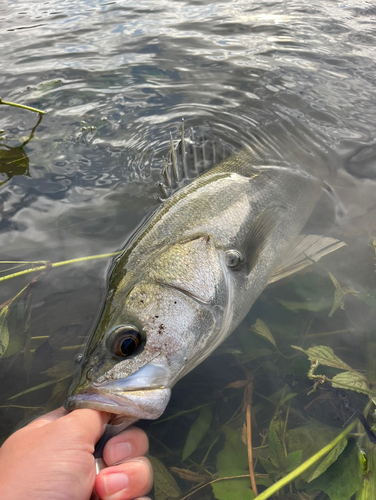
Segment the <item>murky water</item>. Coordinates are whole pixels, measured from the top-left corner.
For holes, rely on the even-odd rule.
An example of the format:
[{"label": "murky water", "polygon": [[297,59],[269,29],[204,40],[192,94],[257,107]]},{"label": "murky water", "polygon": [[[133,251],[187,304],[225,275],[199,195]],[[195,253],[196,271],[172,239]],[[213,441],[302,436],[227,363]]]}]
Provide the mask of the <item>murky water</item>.
[{"label": "murky water", "polygon": [[[226,1],[214,3],[207,1],[53,1],[13,1],[0,5],[1,98],[47,111],[34,131],[38,114],[0,105],[0,260],[5,261],[59,261],[118,251],[143,217],[159,203],[156,182],[161,180],[162,157],[167,154],[170,131],[177,140],[182,116],[198,138],[209,138],[232,152],[247,144],[267,151],[269,163],[296,164],[331,184],[335,198],[325,197],[309,223],[309,230],[343,239],[349,246],[322,262],[345,290],[344,308],[327,317],[333,304],[334,287],[325,269],[317,266],[309,285],[307,275],[266,291],[238,331],[225,343],[225,350],[236,349],[240,354],[269,349],[245,367],[257,378],[257,403],[282,389],[288,373],[304,377],[307,366],[300,371],[276,360],[272,346],[247,331],[258,317],[269,326],[281,351],[288,357],[294,354],[289,344],[298,344],[306,348],[314,344],[330,345],[352,368],[364,370],[372,381],[372,351],[376,329],[374,264],[376,228],[376,9],[371,1],[290,1],[272,2]],[[2,439],[22,421],[62,403],[75,358],[90,331],[104,299],[106,275],[111,258],[47,270],[13,304],[9,327],[15,341],[0,363]],[[232,416],[242,397],[241,392],[223,393],[223,387],[245,375],[231,354],[212,357],[176,387],[168,415],[214,401],[217,428]],[[150,433],[171,450],[155,447],[159,457],[180,467],[179,457],[195,413],[190,413],[187,420],[152,425]],[[0,303],[14,297],[37,274],[30,274],[0,282]],[[281,305],[279,298],[297,302],[327,300],[326,307],[292,309]],[[264,409],[257,430],[268,426],[275,407]],[[12,269],[14,264],[2,264],[2,276],[31,266]],[[325,409],[320,420],[333,426],[333,414]],[[41,384],[41,388],[9,400],[21,392]],[[317,417],[321,410],[316,410],[306,418]]]}]

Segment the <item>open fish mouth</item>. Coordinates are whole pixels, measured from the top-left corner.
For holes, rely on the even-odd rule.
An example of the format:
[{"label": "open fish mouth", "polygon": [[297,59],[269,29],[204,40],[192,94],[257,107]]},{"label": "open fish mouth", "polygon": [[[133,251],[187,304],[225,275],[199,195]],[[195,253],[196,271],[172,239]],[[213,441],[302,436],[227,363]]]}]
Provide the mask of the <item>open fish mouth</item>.
[{"label": "open fish mouth", "polygon": [[65,407],[69,410],[88,408],[140,419],[156,419],[162,414],[168,403],[171,395],[171,390],[168,386],[169,378],[169,374],[167,369],[164,365],[153,362],[147,364],[137,371],[125,378],[99,383],[94,383],[81,392],[71,396],[66,400]]}]

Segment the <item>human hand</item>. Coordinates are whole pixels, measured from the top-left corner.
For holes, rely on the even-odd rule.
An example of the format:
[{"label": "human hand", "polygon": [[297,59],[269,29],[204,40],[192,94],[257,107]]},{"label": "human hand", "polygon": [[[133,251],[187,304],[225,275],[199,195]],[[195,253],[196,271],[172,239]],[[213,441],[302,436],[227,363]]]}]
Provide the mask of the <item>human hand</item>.
[{"label": "human hand", "polygon": [[95,445],[104,431],[110,415],[99,411],[87,409],[76,410],[69,414],[62,408],[43,416],[35,420],[25,427],[17,431],[7,439],[0,449],[0,499],[8,500],[90,500],[94,485],[100,500],[131,500],[148,493],[152,486],[152,470],[149,460],[143,456],[147,451],[148,443],[146,434],[140,429],[132,427],[109,440],[104,447],[103,458],[108,466],[95,476],[94,458],[93,454]]}]

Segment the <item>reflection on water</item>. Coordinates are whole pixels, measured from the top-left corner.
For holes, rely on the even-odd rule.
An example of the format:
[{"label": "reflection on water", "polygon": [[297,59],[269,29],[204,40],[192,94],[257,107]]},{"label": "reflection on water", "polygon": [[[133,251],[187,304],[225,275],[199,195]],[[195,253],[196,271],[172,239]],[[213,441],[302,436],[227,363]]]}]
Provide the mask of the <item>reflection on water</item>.
[{"label": "reflection on water", "polygon": [[[265,429],[273,415],[288,422],[288,428],[297,429],[313,419],[332,428],[346,421],[331,411],[330,397],[307,409],[308,361],[290,349],[292,343],[306,349],[315,344],[331,346],[339,358],[374,381],[375,284],[374,263],[376,245],[375,152],[376,123],[375,8],[369,0],[304,2],[185,1],[70,1],[26,2],[21,0],[0,6],[1,72],[1,97],[48,111],[40,124],[31,112],[0,106],[0,241],[2,261],[54,262],[117,251],[130,233],[158,203],[157,181],[162,180],[162,158],[168,151],[169,132],[177,139],[182,116],[188,128],[193,127],[197,138],[217,141],[232,152],[246,144],[265,152],[269,163],[297,165],[330,183],[332,195],[323,198],[307,229],[346,240],[347,246],[308,273],[266,290],[247,318],[218,354],[210,358],[176,387],[167,415],[209,404],[212,412],[212,430],[193,454],[195,474],[208,475],[196,464],[202,462],[216,472],[216,453],[223,449],[223,434],[208,452],[226,420],[241,426],[245,415],[235,412],[241,404],[244,385],[223,390],[230,383],[246,379],[245,371],[254,373],[255,446],[265,446]],[[0,359],[2,439],[20,423],[46,408],[52,408],[62,402],[76,356],[91,330],[105,294],[105,278],[110,262],[102,260],[47,271],[11,304],[12,355]],[[166,465],[189,468],[179,460],[189,429],[200,410],[149,428],[154,452]],[[0,304],[9,300],[31,281],[32,274],[0,282]],[[268,326],[284,359],[271,344],[248,331],[258,318]],[[287,420],[282,391],[297,393]],[[1,276],[26,268],[3,263]],[[353,404],[362,409],[368,400],[364,391]],[[41,388],[10,400],[17,394],[41,384]],[[335,290],[338,308],[330,317]],[[184,479],[179,485],[187,490],[193,483]],[[284,471],[269,473],[273,482]],[[325,268],[339,281],[338,289]]]}]

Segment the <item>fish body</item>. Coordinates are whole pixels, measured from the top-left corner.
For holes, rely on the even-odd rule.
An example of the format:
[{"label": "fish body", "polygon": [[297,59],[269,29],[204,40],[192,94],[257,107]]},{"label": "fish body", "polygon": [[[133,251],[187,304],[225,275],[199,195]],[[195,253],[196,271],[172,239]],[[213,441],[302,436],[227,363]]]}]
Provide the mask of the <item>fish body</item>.
[{"label": "fish body", "polygon": [[271,279],[299,235],[321,194],[321,182],[297,168],[274,166],[252,166],[252,155],[244,150],[202,175],[167,199],[132,236],[112,271],[106,303],[76,373],[66,406],[70,409],[91,408],[110,412],[129,419],[155,419],[164,411],[175,383],[200,363],[224,341],[242,320]]}]

